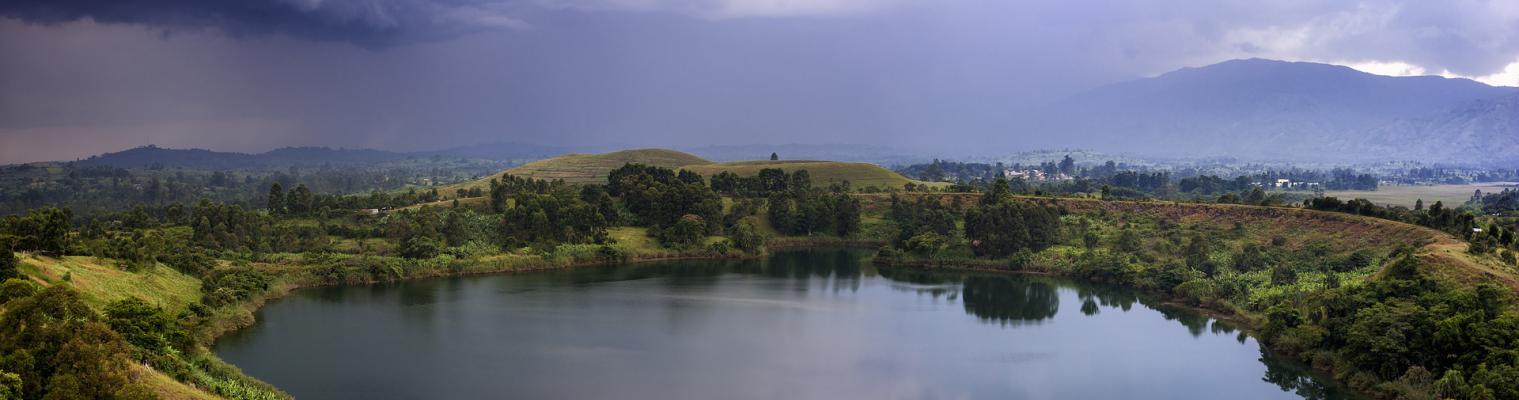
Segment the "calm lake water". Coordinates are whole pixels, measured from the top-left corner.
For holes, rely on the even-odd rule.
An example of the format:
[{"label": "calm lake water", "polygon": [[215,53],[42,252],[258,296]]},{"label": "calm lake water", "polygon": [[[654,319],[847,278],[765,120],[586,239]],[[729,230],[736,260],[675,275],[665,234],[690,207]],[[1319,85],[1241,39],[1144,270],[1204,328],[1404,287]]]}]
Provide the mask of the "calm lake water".
[{"label": "calm lake water", "polygon": [[390,285],[319,288],[299,291],[260,310],[257,325],[221,338],[214,351],[250,374],[305,399],[947,399],[975,398],[1072,399],[1262,399],[1341,398],[1334,390],[1266,353],[1257,342],[1224,324],[1186,311],[1153,304],[1129,291],[1045,277],[992,274],[935,273],[870,267],[861,251],[784,252],[759,262],[696,261],[414,281]]}]

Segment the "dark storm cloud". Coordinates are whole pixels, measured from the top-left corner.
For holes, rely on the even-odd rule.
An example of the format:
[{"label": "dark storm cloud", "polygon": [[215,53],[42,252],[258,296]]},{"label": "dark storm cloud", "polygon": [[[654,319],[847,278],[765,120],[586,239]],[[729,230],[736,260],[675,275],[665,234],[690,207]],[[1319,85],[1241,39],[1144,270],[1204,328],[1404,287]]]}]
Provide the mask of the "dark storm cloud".
[{"label": "dark storm cloud", "polygon": [[279,33],[310,39],[345,41],[372,48],[415,41],[443,39],[479,30],[524,27],[523,23],[507,13],[508,4],[464,1],[404,0],[150,0],[132,1],[110,0],[9,0],[0,3],[0,15],[35,23],[55,24],[89,19],[101,23],[138,24],[168,30],[211,28],[233,36]]},{"label": "dark storm cloud", "polygon": [[702,0],[152,0],[131,2],[0,0],[0,162],[71,158],[143,144],[256,151],[293,144],[402,149],[437,148],[491,141],[668,146],[753,143],[863,143],[999,151],[1021,143],[1016,111],[1104,84],[1245,57],[1340,63],[1405,63],[1429,72],[1485,77],[1519,60],[1519,1],[1115,0]]}]

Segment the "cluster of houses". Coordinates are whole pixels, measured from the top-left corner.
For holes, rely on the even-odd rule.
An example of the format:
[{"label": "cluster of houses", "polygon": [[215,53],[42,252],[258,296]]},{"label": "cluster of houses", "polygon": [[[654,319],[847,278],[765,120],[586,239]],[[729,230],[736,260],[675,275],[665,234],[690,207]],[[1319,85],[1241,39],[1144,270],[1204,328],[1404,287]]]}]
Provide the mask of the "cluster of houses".
[{"label": "cluster of houses", "polygon": [[1272,188],[1284,190],[1311,190],[1319,187],[1321,183],[1315,182],[1311,182],[1293,181],[1289,179],[1281,178],[1277,178],[1274,182],[1270,182]]},{"label": "cluster of houses", "polygon": [[1066,180],[1071,180],[1075,177],[1062,173],[1057,173],[1051,174],[1038,169],[1019,170],[1009,169],[1003,170],[1004,176],[1009,179],[1022,179],[1029,182],[1059,181]]}]

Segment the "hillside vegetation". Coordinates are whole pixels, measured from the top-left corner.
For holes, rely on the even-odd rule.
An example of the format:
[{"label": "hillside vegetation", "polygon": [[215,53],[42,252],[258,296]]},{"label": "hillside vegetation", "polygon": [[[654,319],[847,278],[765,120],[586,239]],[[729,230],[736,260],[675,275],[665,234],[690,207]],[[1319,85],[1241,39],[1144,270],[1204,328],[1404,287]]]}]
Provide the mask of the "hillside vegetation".
[{"label": "hillside vegetation", "polygon": [[774,168],[791,173],[801,170],[807,170],[815,187],[824,187],[848,180],[853,188],[901,188],[908,183],[942,186],[946,184],[915,181],[888,169],[869,163],[808,160],[786,160],[774,161],[764,160],[715,163],[691,154],[667,149],[633,149],[601,154],[571,154],[533,162],[516,167],[474,181],[438,188],[439,192],[448,197],[459,190],[488,189],[490,180],[499,179],[502,174],[541,180],[561,180],[574,184],[605,184],[609,172],[630,163],[693,171],[708,178],[719,172],[728,171],[744,177],[757,175],[761,169]]},{"label": "hillside vegetation", "polygon": [[665,149],[633,149],[600,154],[569,154],[524,164],[484,178],[462,184],[444,187],[439,191],[448,194],[460,189],[488,188],[488,182],[504,174],[508,174],[519,177],[543,180],[563,180],[569,183],[582,184],[605,184],[609,172],[628,163],[635,163],[670,168],[678,168],[691,165],[711,164],[711,161],[687,153]]},{"label": "hillside vegetation", "polygon": [[780,169],[790,173],[806,169],[816,187],[827,187],[832,184],[847,181],[855,188],[875,187],[880,188],[901,188],[908,183],[925,183],[912,180],[888,169],[870,163],[805,160],[767,161],[744,161],[681,166],[681,168],[709,177],[724,171],[731,172],[744,177],[757,175],[760,170],[769,168]]}]

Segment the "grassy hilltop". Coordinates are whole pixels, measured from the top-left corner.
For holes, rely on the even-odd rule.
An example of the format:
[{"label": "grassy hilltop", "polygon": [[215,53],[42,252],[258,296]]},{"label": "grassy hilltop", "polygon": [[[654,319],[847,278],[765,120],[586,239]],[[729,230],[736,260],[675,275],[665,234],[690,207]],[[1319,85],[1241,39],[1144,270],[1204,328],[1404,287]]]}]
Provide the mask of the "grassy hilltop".
[{"label": "grassy hilltop", "polygon": [[682,169],[690,170],[707,177],[723,171],[732,172],[740,176],[753,176],[758,174],[760,170],[770,168],[780,169],[790,173],[802,170],[806,170],[815,186],[825,187],[833,183],[848,181],[855,189],[874,186],[881,188],[899,188],[908,183],[925,183],[912,180],[895,172],[873,164],[865,163],[810,160],[790,160],[774,161],[758,160],[683,166]]},{"label": "grassy hilltop", "polygon": [[763,160],[716,163],[694,155],[674,150],[651,148],[626,150],[600,154],[570,154],[532,162],[465,183],[440,187],[438,191],[448,198],[458,189],[488,189],[489,181],[505,174],[521,177],[546,180],[560,179],[573,184],[605,184],[609,172],[631,162],[667,168],[691,170],[709,178],[718,172],[727,171],[743,176],[755,176],[761,169],[776,168],[790,173],[800,170],[807,170],[815,186],[825,187],[832,183],[848,181],[856,188],[875,186],[881,188],[900,188],[907,183],[924,184],[877,165],[867,163],[812,160]]}]

